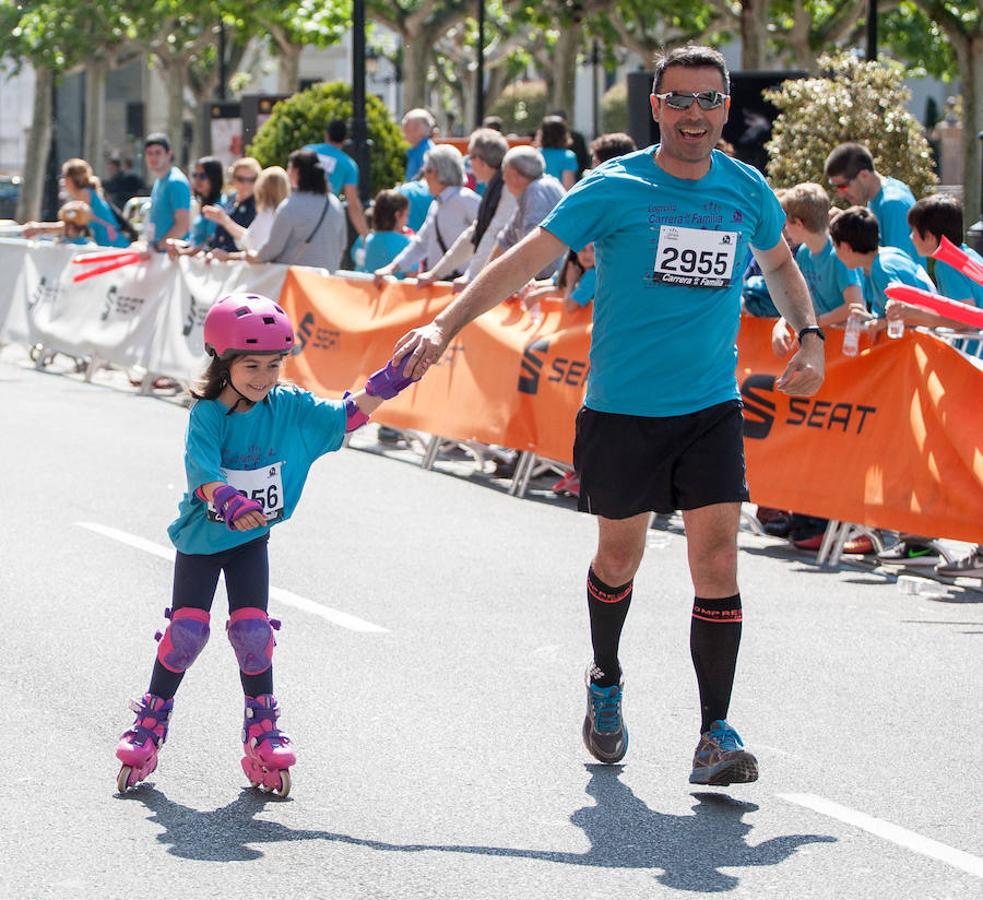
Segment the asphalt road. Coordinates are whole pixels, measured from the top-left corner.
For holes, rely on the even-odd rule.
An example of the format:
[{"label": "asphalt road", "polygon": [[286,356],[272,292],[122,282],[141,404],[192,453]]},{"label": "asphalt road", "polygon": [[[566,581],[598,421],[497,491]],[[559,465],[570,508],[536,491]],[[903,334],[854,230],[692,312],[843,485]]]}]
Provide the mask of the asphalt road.
[{"label": "asphalt road", "polygon": [[115,374],[85,385],[78,376],[33,371],[21,349],[0,351],[0,455],[6,528],[0,547],[0,861],[0,897],[560,898],[644,898],[715,893],[758,898],[930,898],[983,896],[983,790],[975,761],[983,720],[983,596],[976,581],[947,586],[941,599],[899,593],[893,574],[854,564],[829,573],[775,540],[742,534],[740,563],[746,627],[731,717],[762,764],[758,784],[696,791],[686,783],[699,720],[687,642],[691,593],[679,523],[652,532],[622,645],[631,746],[623,766],[593,765],[580,742],[588,635],[583,583],[595,536],[594,522],[542,488],[520,502],[463,461],[450,460],[425,473],[404,450],[390,457],[349,448],[316,463],[295,519],[273,530],[271,582],[281,591],[271,606],[284,621],[275,658],[277,690],[299,757],[289,799],[269,798],[248,787],[239,768],[241,699],[234,656],[223,635],[224,596],[217,597],[211,640],[178,693],[169,739],[150,782],[121,796],[115,792],[115,741],[132,720],[126,701],[144,691],[171,588],[166,531],[184,487],[181,454],[186,412],[176,401],[139,397]]}]

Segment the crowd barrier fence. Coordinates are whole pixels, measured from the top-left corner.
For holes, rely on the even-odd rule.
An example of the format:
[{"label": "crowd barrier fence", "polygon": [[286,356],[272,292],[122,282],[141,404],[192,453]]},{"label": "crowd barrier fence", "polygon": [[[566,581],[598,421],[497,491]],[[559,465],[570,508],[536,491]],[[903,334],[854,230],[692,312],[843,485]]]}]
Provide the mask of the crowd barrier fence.
[{"label": "crowd barrier fence", "polygon": [[[943,341],[923,331],[909,331],[901,340],[878,339],[853,358],[841,354],[842,332],[833,329],[827,339],[827,379],[815,398],[793,398],[775,389],[784,364],[770,350],[771,321],[745,318],[740,331],[737,377],[745,407],[745,440],[749,486],[754,502],[861,525],[983,543],[983,370]],[[0,240],[0,265],[9,275],[0,281],[0,339],[36,344],[79,355],[92,355],[122,366],[141,366],[156,374],[190,381],[203,369],[202,324],[210,303],[231,290],[251,290],[278,298],[297,326],[297,348],[285,366],[288,378],[320,395],[335,397],[359,384],[388,358],[399,335],[434,318],[453,298],[449,284],[418,289],[412,281],[375,286],[371,278],[334,275],[302,267],[209,264],[186,256],[173,263],[161,257],[74,285],[71,281],[72,248]],[[463,442],[476,441],[522,450],[529,467],[535,458],[570,463],[575,419],[589,370],[590,310],[566,311],[558,300],[545,300],[537,316],[505,303],[464,328],[424,379],[381,408],[375,419],[383,424]]]}]

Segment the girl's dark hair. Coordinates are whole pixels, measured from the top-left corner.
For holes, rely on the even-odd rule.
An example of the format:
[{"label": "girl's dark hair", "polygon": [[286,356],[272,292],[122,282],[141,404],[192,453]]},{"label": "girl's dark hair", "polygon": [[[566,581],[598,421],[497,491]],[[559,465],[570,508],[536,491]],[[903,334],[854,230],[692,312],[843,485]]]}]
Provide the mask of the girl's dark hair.
[{"label": "girl's dark hair", "polygon": [[327,183],[325,172],[315,152],[310,150],[295,150],[288,156],[288,166],[292,166],[298,171],[298,192],[308,192],[323,195],[328,193]]},{"label": "girl's dark hair", "polygon": [[211,156],[207,156],[199,159],[196,165],[201,167],[207,177],[208,185],[207,194],[201,192],[196,189],[194,194],[205,204],[215,204],[220,201],[224,182],[224,166],[218,158]]},{"label": "girl's dark hair", "polygon": [[190,390],[191,396],[198,400],[216,400],[229,381],[229,371],[232,359],[222,360],[217,357],[212,357],[207,367],[200,377],[192,386]]},{"label": "girl's dark hair", "polygon": [[557,148],[566,149],[571,146],[572,141],[567,124],[560,116],[545,116],[540,125],[540,143],[543,148]]},{"label": "girl's dark hair", "polygon": [[578,257],[576,251],[570,250],[567,255],[561,267],[557,282],[557,287],[562,290],[566,287],[570,280],[568,275],[572,266],[577,270],[577,281],[584,274],[585,270]]},{"label": "girl's dark hair", "polygon": [[376,195],[373,207],[373,228],[377,231],[394,231],[396,227],[396,218],[402,211],[408,207],[408,198],[396,189],[382,190]]}]

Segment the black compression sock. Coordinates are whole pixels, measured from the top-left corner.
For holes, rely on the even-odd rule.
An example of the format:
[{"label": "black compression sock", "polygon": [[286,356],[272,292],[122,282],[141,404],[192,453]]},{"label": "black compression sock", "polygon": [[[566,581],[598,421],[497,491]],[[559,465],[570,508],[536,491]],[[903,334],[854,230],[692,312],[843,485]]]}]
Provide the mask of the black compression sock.
[{"label": "black compression sock", "polygon": [[262,673],[252,675],[248,674],[240,670],[240,678],[244,694],[254,698],[262,694],[273,694],[273,684],[272,665]]},{"label": "black compression sock", "polygon": [[692,614],[690,644],[692,659],[698,681],[701,707],[701,733],[707,732],[713,721],[726,719],[734,680],[742,627],[742,608],[740,593],[731,597],[715,599],[695,598]]},{"label": "black compression sock", "polygon": [[152,676],[148,692],[160,697],[166,701],[174,696],[184,676],[184,672],[173,672],[164,667],[159,660],[155,660]]},{"label": "black compression sock", "polygon": [[602,687],[609,687],[620,683],[621,671],[618,656],[620,637],[632,596],[633,580],[616,588],[608,585],[599,580],[591,566],[587,580],[587,593],[594,661],[591,671],[591,682]]}]

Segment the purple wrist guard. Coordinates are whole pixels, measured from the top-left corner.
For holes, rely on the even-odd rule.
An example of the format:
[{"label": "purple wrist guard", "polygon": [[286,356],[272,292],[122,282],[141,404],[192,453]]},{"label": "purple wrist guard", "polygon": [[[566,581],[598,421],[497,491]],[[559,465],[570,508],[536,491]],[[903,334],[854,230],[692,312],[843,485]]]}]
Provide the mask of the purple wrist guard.
[{"label": "purple wrist guard", "polygon": [[234,530],[234,525],[236,521],[248,512],[255,511],[262,513],[263,509],[261,504],[244,496],[231,485],[223,485],[215,490],[213,494],[213,503],[218,513],[222,518],[229,529]]},{"label": "purple wrist guard", "polygon": [[371,375],[365,385],[365,390],[367,394],[386,400],[392,399],[407,387],[413,383],[413,379],[402,374],[402,370],[408,360],[406,356],[399,365],[391,360],[386,366]]},{"label": "purple wrist guard", "polygon": [[353,432],[368,422],[370,417],[365,412],[361,410],[350,392],[346,391],[343,396],[343,401],[347,419],[346,424],[346,433]]}]

